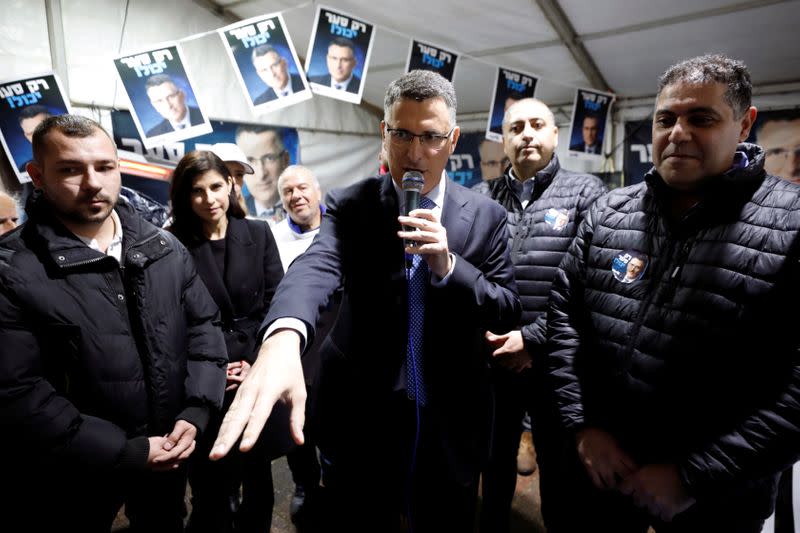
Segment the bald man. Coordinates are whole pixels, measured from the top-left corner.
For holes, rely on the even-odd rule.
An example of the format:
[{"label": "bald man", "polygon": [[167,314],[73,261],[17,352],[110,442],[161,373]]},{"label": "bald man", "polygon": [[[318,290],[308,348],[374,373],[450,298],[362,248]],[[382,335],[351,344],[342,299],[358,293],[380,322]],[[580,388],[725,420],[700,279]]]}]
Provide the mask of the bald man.
[{"label": "bald man", "polygon": [[17,227],[18,213],[17,208],[17,204],[13,197],[2,191],[0,191],[0,235],[7,233]]}]

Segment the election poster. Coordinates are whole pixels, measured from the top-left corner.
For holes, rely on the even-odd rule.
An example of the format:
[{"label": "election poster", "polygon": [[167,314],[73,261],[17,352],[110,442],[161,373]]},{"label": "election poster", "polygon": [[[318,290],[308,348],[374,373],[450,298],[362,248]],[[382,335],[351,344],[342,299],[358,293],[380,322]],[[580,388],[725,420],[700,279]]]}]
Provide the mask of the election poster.
[{"label": "election poster", "polygon": [[458,55],[455,53],[433,45],[414,40],[412,40],[408,59],[406,67],[406,73],[416,69],[435,71],[450,81],[454,82],[454,76]]},{"label": "election poster", "polygon": [[[254,172],[245,175],[242,190],[249,215],[265,219],[272,224],[279,221],[285,216],[277,187],[277,180],[281,172],[290,164],[300,164],[300,145],[298,131],[293,128],[235,122],[211,121],[212,131],[194,138],[148,147],[144,144],[131,114],[125,111],[111,111],[113,137],[117,147],[149,158],[168,162],[174,165],[187,153],[193,150],[207,150],[216,143],[235,143],[242,150]],[[150,196],[157,197],[161,196],[149,190]],[[165,181],[163,187],[165,193],[169,183]],[[132,188],[142,189],[139,185],[130,184]]]},{"label": "election poster", "polygon": [[218,30],[244,93],[247,102],[255,113],[265,113],[286,107],[313,98],[304,72],[301,68],[296,51],[281,14],[277,13],[249,19]]},{"label": "election poster", "polygon": [[760,112],[757,114],[756,121],[751,131],[751,139],[747,140],[756,143],[762,147],[765,153],[764,169],[770,174],[778,176],[793,182],[800,183],[800,109],[789,109]]},{"label": "election poster", "polygon": [[642,120],[640,121],[629,121],[624,124],[625,136],[624,145],[623,166],[625,185],[631,185],[643,181],[645,175],[652,167],[652,120]]},{"label": "election poster", "polygon": [[505,111],[515,102],[527,98],[534,97],[538,78],[530,74],[499,67],[497,73],[485,138],[497,142],[502,142],[502,123]]},{"label": "election poster", "polygon": [[175,42],[166,44],[136,53],[117,57],[114,63],[123,86],[130,102],[134,120],[145,146],[150,147],[187,139],[210,132],[212,128],[207,116],[202,111],[188,73],[185,68],[179,45]]},{"label": "election poster", "polygon": [[30,178],[27,173],[26,166],[33,158],[31,141],[36,126],[50,116],[72,113],[57,76],[53,72],[40,75],[0,82],[0,141],[20,183],[30,182]]},{"label": "election poster", "polygon": [[357,104],[361,102],[368,65],[374,39],[374,25],[346,14],[320,6],[317,11],[310,42],[305,67],[313,93]]},{"label": "election poster", "polygon": [[580,154],[589,158],[598,158],[603,156],[603,145],[606,121],[615,97],[611,94],[587,89],[576,89],[575,98],[571,123],[569,151],[575,155]]}]

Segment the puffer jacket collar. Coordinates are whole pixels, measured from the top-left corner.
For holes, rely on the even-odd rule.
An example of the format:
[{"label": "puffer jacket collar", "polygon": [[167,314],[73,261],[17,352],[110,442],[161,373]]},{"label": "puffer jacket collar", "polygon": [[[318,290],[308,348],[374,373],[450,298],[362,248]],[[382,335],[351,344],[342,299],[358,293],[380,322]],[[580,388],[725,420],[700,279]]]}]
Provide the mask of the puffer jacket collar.
[{"label": "puffer jacket collar", "polygon": [[[50,205],[38,190],[29,199],[26,208],[29,218],[26,222],[23,235],[34,243],[37,249],[41,250],[51,265],[61,269],[69,269],[107,261],[114,261],[111,257],[88,247],[61,223],[54,215]],[[120,197],[115,209],[123,226],[123,263],[142,267],[149,262],[158,258],[169,250],[169,244],[156,227],[143,220],[124,198]]]}]

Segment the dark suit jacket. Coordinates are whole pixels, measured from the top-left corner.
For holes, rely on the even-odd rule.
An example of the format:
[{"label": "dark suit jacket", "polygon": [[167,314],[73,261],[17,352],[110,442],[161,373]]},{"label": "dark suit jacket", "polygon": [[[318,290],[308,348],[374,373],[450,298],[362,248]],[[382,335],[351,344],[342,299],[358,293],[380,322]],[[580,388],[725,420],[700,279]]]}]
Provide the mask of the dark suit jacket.
[{"label": "dark suit jacket", "polygon": [[[343,288],[339,317],[321,348],[322,364],[319,395],[320,445],[359,450],[371,447],[354,445],[359,434],[380,435],[381,430],[397,421],[386,420],[387,408],[397,396],[395,389],[406,355],[407,333],[407,290],[403,244],[396,234],[399,229],[397,196],[389,174],[367,179],[345,189],[331,192],[325,202],[327,209],[319,234],[306,252],[295,260],[277,291],[263,328],[279,317],[297,317],[308,325],[311,344],[319,314],[337,288]],[[490,402],[486,385],[488,353],[483,335],[486,329],[503,333],[515,327],[520,313],[508,250],[505,210],[498,204],[448,180],[442,214],[450,251],[457,257],[454,270],[445,287],[427,287],[424,361],[428,408],[435,431],[448,459],[445,468],[456,477],[473,479],[484,454]],[[413,436],[413,426],[405,433]]]},{"label": "dark suit jacket", "polygon": [[197,267],[198,272],[220,310],[223,328],[230,361],[245,359],[252,363],[255,359],[259,326],[266,314],[283,273],[277,246],[267,223],[259,220],[230,218],[226,236],[225,273],[219,272],[208,240],[189,248]]},{"label": "dark suit jacket", "polygon": [[[359,92],[360,82],[360,78],[354,74],[351,79],[346,88],[346,91],[352,93],[356,94]],[[322,85],[330,87],[331,85],[331,75],[330,74],[323,76],[311,77],[309,81]]]},{"label": "dark suit jacket", "polygon": [[[586,147],[584,142],[580,142],[572,145],[568,148],[573,151],[581,152],[585,152]],[[599,143],[594,145],[596,155],[597,154],[601,154],[601,147]]]},{"label": "dark suit jacket", "polygon": [[[175,131],[168,119],[164,119],[158,124],[152,128],[147,133],[147,137],[152,137],[168,133]],[[187,106],[190,122],[190,126],[193,126],[204,123],[204,119],[199,109],[191,106]]]},{"label": "dark suit jacket", "polygon": [[[254,105],[258,105],[269,102],[276,99],[277,95],[272,87],[266,87],[268,88],[253,101]],[[291,73],[290,78],[291,87],[293,92],[299,92],[305,90],[301,77]]]}]

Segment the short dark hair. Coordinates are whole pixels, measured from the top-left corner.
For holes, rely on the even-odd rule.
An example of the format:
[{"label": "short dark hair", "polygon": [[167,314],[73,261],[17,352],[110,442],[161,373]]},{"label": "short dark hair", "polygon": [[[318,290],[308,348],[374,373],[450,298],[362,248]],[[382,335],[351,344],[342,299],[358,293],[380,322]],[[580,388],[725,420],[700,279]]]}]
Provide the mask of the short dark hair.
[{"label": "short dark hair", "polygon": [[237,127],[235,134],[236,141],[242,133],[246,133],[259,134],[269,132],[275,132],[276,142],[278,143],[280,150],[285,150],[285,146],[283,140],[280,129],[272,126],[260,125],[242,124]]},{"label": "short dark hair", "polygon": [[19,113],[17,118],[19,123],[26,119],[32,118],[41,114],[46,114],[48,117],[53,115],[52,114],[49,109],[43,105],[37,104],[23,108]]},{"label": "short dark hair", "polygon": [[[195,178],[209,171],[215,171],[232,183],[232,179],[224,162],[214,152],[194,150],[184,155],[173,172],[170,188],[170,197],[172,222],[168,229],[185,245],[197,244],[203,241],[205,237],[203,231],[202,222],[192,209],[190,199]],[[229,206],[226,213],[229,217],[244,218],[245,213],[239,203],[233,185],[229,197]]]},{"label": "short dark hair", "polygon": [[178,87],[172,77],[166,74],[156,74],[148,78],[145,84],[145,90],[154,87],[159,86],[166,83],[171,83],[177,87]]},{"label": "short dark hair", "polygon": [[253,49],[251,56],[251,61],[257,57],[264,56],[269,53],[275,53],[279,58],[283,59],[277,49],[273,46],[268,44],[264,44],[257,47]]},{"label": "short dark hair", "polygon": [[335,46],[344,47],[350,48],[355,56],[356,51],[354,43],[350,40],[344,37],[338,36],[332,39],[328,46],[329,47],[335,45]]},{"label": "short dark hair", "polygon": [[451,127],[456,126],[456,117],[457,101],[455,91],[451,82],[436,72],[425,70],[412,70],[389,84],[384,100],[384,120],[388,119],[389,111],[393,104],[403,98],[412,99],[419,102],[429,99],[438,97],[443,99],[447,106],[450,116]]},{"label": "short dark hair", "polygon": [[725,101],[733,110],[737,118],[742,117],[750,107],[752,100],[752,86],[750,74],[745,64],[741,61],[732,59],[722,54],[707,54],[682,61],[672,66],[659,78],[658,87],[658,96],[668,86],[679,82],[695,84],[720,83],[725,84],[727,88],[723,96]]},{"label": "short dark hair", "polygon": [[100,124],[93,120],[79,115],[62,114],[62,115],[51,116],[42,121],[35,129],[32,138],[32,146],[33,158],[37,163],[42,164],[44,155],[46,151],[47,137],[51,131],[55,130],[68,137],[81,138],[91,137],[95,132],[99,131],[106,135],[113,142],[113,140],[106,130]]}]

